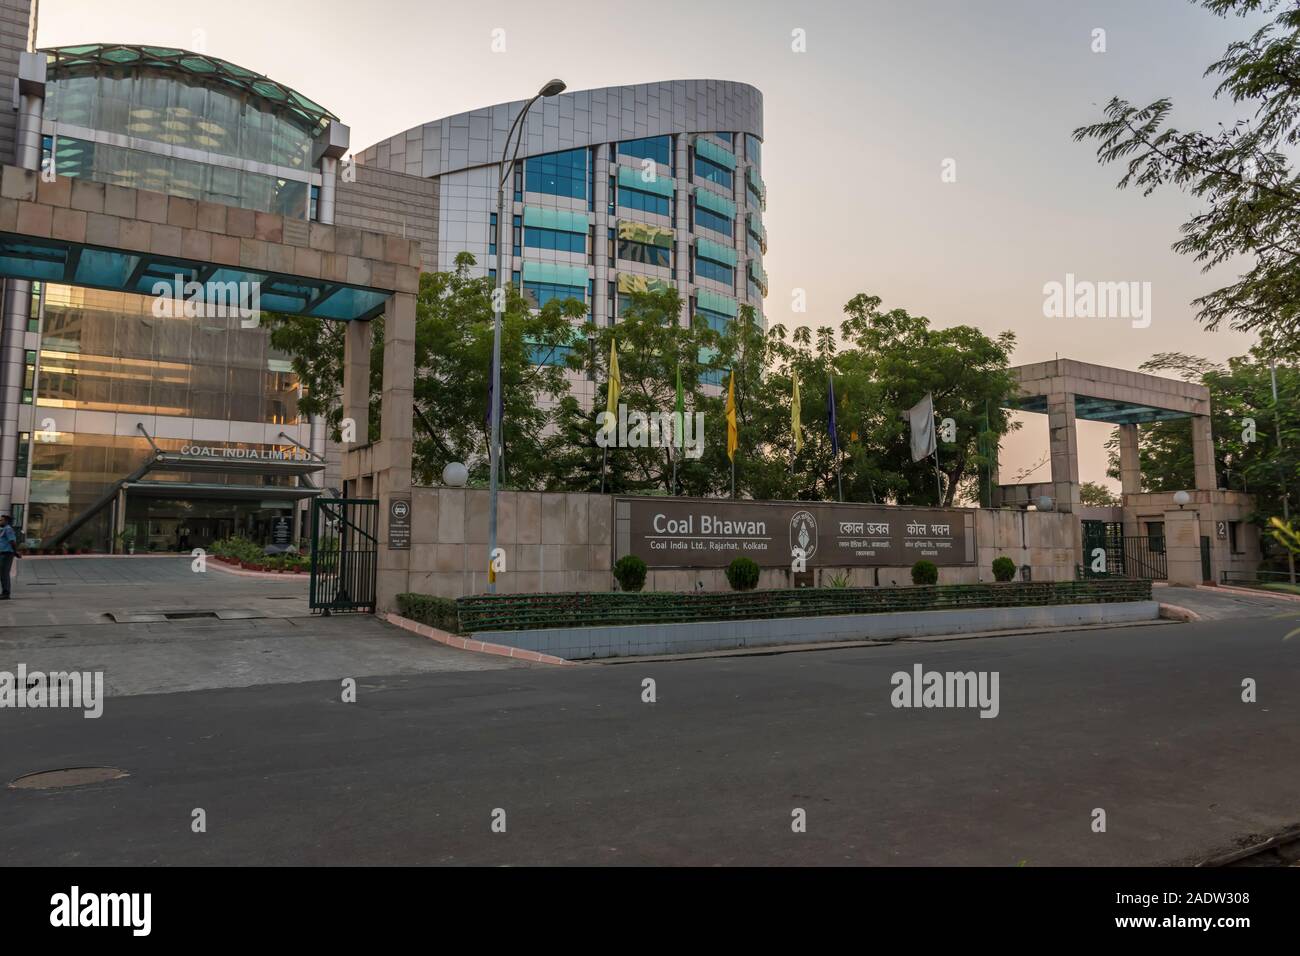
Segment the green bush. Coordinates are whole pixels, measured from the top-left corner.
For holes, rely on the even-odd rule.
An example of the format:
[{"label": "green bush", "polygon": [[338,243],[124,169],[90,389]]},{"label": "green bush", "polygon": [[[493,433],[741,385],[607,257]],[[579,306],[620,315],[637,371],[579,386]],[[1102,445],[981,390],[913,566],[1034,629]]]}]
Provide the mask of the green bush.
[{"label": "green bush", "polygon": [[732,590],[743,591],[753,590],[758,585],[760,570],[758,566],[753,560],[746,557],[736,557],[725,570],[727,578]]},{"label": "green bush", "polygon": [[398,593],[397,604],[400,615],[410,620],[454,634],[459,633],[459,618],[456,600],[411,593]]},{"label": "green bush", "polygon": [[626,592],[640,592],[644,586],[647,572],[647,566],[643,560],[633,555],[625,555],[616,562],[612,572],[621,589]]},{"label": "green bush", "polygon": [[1014,580],[1017,570],[1015,563],[1013,560],[1005,556],[1000,556],[992,562],[992,571],[996,581],[1001,582],[1009,582]]},{"label": "green bush", "polygon": [[932,562],[924,559],[916,562],[911,569],[912,581],[914,585],[935,585],[938,581],[938,567]]}]

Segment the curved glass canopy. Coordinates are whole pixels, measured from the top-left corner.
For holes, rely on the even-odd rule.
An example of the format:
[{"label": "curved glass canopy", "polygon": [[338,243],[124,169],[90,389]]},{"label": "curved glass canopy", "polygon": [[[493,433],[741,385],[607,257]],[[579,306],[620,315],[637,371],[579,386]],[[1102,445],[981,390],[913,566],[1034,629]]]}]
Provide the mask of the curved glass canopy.
[{"label": "curved glass canopy", "polygon": [[321,106],[294,90],[263,75],[212,56],[169,47],[114,44],[87,44],[43,49],[39,52],[46,54],[50,80],[56,80],[61,76],[104,68],[133,68],[142,67],[174,72],[179,75],[260,98],[279,111],[296,118],[309,128],[319,128],[338,118]]}]

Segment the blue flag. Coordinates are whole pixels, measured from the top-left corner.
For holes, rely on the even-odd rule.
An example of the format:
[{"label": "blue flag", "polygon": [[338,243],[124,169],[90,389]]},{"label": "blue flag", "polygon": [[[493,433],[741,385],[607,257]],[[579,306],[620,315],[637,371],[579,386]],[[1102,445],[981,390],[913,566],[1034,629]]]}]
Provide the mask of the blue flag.
[{"label": "blue flag", "polygon": [[830,437],[834,454],[838,456],[839,450],[837,432],[837,424],[835,402],[835,395],[833,385],[833,377],[828,376],[828,392],[827,403],[828,425]]}]

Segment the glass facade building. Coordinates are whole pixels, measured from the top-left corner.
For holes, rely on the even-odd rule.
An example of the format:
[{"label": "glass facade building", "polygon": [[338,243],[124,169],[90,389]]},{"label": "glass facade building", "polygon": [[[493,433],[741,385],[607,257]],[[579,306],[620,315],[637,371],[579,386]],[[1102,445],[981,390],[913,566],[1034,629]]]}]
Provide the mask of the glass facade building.
[{"label": "glass facade building", "polygon": [[[524,289],[537,304],[560,294],[586,295],[589,316],[595,322],[616,324],[633,289],[651,284],[675,287],[684,305],[679,321],[689,323],[697,291],[728,297],[734,308],[711,314],[710,325],[724,328],[741,304],[751,306],[763,324],[764,289],[750,279],[749,262],[766,245],[761,204],[753,208],[749,193],[761,183],[762,94],[747,84],[716,80],[687,80],[570,92],[537,101],[524,123],[514,181],[512,216],[534,216],[543,210],[562,217],[584,213],[580,236],[575,222],[568,237],[547,234],[525,219],[523,241],[507,247],[507,276],[522,271]],[[436,268],[449,269],[458,253],[471,252],[485,276],[495,267],[495,186],[507,132],[524,104],[513,101],[427,122],[358,152],[359,166],[435,181]],[[564,290],[529,281],[540,265],[567,271]],[[596,401],[595,386],[583,373],[569,375],[569,387],[581,400]]]},{"label": "glass facade building", "polygon": [[[129,536],[137,551],[201,547],[233,532],[263,539],[273,518],[296,515],[304,496],[303,467],[283,468],[284,461],[314,460],[325,451],[322,430],[299,414],[300,387],[288,357],[273,350],[267,330],[235,313],[186,316],[183,309],[159,310],[154,296],[72,286],[50,281],[33,283],[26,329],[27,372],[21,402],[31,410],[21,418],[11,506],[29,546],[106,552]],[[264,76],[206,55],[165,48],[98,44],[45,50],[47,77],[41,127],[41,168],[47,176],[129,187],[306,221],[321,214],[321,187],[326,184],[314,147],[334,116],[308,99]],[[217,458],[234,455],[268,460],[264,471],[223,467]]]}]

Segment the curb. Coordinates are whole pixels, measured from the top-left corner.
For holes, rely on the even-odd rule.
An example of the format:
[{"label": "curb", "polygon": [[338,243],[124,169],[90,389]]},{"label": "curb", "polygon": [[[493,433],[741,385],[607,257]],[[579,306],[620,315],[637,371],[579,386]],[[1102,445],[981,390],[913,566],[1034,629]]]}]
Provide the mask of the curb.
[{"label": "curb", "polygon": [[1256,597],[1270,598],[1292,602],[1300,602],[1300,595],[1227,585],[1197,585],[1195,589],[1204,591],[1221,592]]},{"label": "curb", "polygon": [[1202,621],[1202,616],[1195,612],[1177,605],[1159,603],[1159,618],[1188,623]]},{"label": "curb", "polygon": [[383,615],[383,619],[392,625],[457,649],[500,656],[536,663],[567,666],[577,666],[576,662],[537,652],[511,646],[464,638],[403,617],[395,613],[390,612]]},{"label": "curb", "polygon": [[207,563],[208,567],[216,567],[225,572],[233,575],[261,579],[286,580],[290,581],[297,580],[307,581],[311,576],[307,573],[284,573],[251,571],[232,566],[214,557],[209,557]]}]

